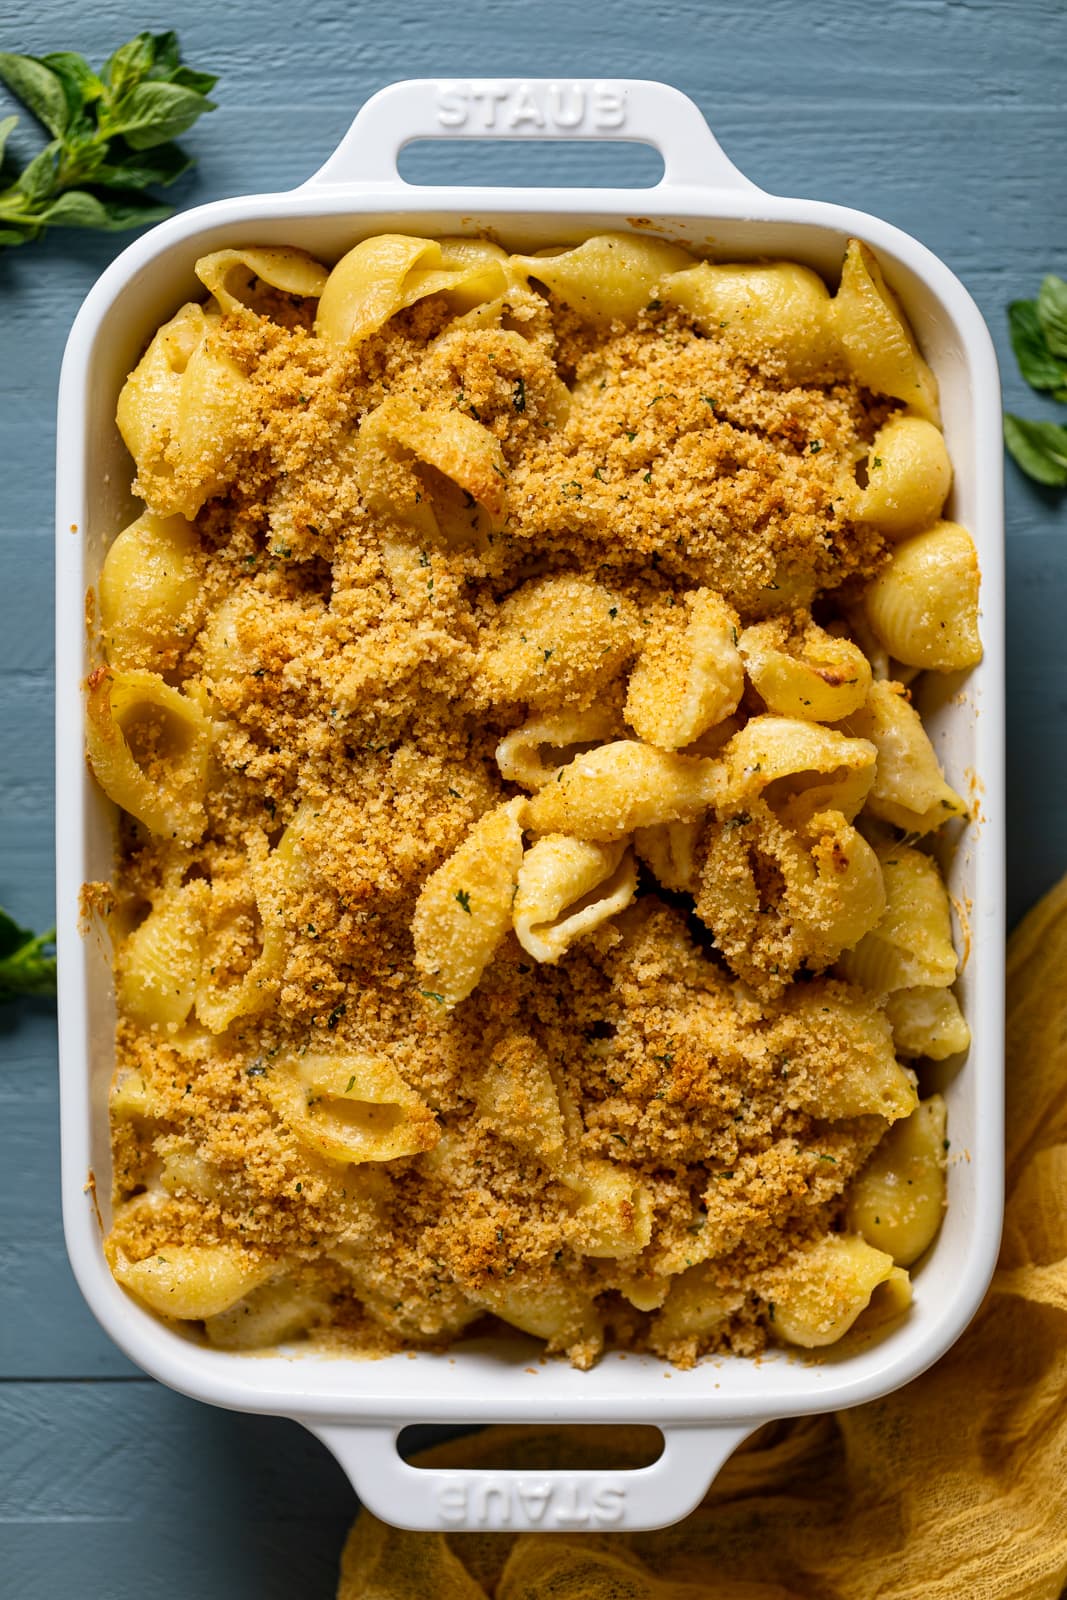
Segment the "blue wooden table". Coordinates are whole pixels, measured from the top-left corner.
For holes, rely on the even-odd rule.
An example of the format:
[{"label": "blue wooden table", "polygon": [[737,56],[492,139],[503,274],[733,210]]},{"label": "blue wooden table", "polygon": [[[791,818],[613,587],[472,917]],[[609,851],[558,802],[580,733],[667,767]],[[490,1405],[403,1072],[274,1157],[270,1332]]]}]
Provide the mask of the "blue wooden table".
[{"label": "blue wooden table", "polygon": [[[674,83],[697,100],[734,161],[764,189],[843,202],[878,213],[918,236],[953,267],[978,300],[1000,349],[1008,408],[1033,415],[1052,414],[1019,380],[1006,335],[1005,302],[1033,294],[1044,271],[1067,273],[1067,166],[1063,153],[1063,63],[1067,46],[1067,0],[617,0],[587,9],[559,0],[476,0],[446,8],[420,0],[297,7],[270,0],[249,11],[192,0],[150,12],[128,3],[43,0],[5,16],[0,46],[35,53],[76,48],[97,62],[144,25],[178,27],[187,61],[219,73],[218,109],[186,139],[200,167],[175,190],[177,204],[296,185],[332,150],[362,99],[394,78],[430,75],[652,76]],[[59,1218],[55,1026],[49,1006],[35,1003],[0,1014],[0,1590],[18,1600],[200,1600],[332,1596],[340,1542],[355,1505],[339,1468],[294,1424],[219,1413],[167,1392],[138,1374],[93,1323],[66,1265]],[[44,926],[52,919],[52,481],[55,391],[64,339],[80,299],[123,241],[69,232],[0,256],[0,378],[3,476],[0,497],[0,900],[23,920]],[[1014,919],[1067,865],[1067,502],[1008,471],[1009,915]],[[464,149],[451,145],[411,157],[410,178],[497,181],[649,181],[655,165],[622,150]]]}]

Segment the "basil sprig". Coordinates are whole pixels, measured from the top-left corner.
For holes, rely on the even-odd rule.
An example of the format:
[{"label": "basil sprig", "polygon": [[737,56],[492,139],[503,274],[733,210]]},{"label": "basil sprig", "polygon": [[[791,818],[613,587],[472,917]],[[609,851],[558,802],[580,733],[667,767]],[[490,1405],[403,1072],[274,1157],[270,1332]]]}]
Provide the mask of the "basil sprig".
[{"label": "basil sprig", "polygon": [[[1052,273],[1045,277],[1035,300],[1016,300],[1009,305],[1008,312],[1012,345],[1023,377],[1034,390],[1049,392],[1054,400],[1067,404],[1067,282]],[[1010,454],[1024,472],[1043,485],[1059,488],[1067,487],[1067,427],[1053,421],[1030,421],[1008,413],[1004,422],[1005,441]]]},{"label": "basil sprig", "polygon": [[0,907],[0,1003],[27,995],[54,996],[56,992],[56,959],[54,951],[55,928],[39,936],[20,926]]},{"label": "basil sprig", "polygon": [[170,184],[194,163],[174,140],[215,105],[206,97],[217,79],[182,64],[177,35],[173,31],[159,34],[143,32],[114,52],[98,75],[81,55],[64,50],[40,58],[0,51],[0,79],[52,136],[49,142],[13,178],[4,159],[4,147],[19,118],[15,115],[0,120],[0,246],[14,246],[38,238],[49,225],[118,231],[163,219],[172,209],[145,191]]}]

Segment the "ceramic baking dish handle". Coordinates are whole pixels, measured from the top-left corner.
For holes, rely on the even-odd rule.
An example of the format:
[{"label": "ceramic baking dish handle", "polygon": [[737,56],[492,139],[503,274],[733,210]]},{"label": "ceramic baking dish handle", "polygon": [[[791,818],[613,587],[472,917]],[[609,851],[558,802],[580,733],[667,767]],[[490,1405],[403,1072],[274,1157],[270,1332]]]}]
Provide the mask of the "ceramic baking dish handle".
[{"label": "ceramic baking dish handle", "polygon": [[674,1524],[697,1505],[728,1456],[753,1431],[755,1424],[664,1428],[664,1451],[654,1463],[641,1469],[564,1471],[423,1468],[410,1465],[397,1452],[398,1428],[308,1423],[345,1468],[363,1505],[392,1526],[425,1531],[581,1531],[650,1529]]},{"label": "ceramic baking dish handle", "polygon": [[664,160],[664,175],[655,189],[741,190],[759,192],[729,161],[694,102],[672,86],[650,80],[418,79],[395,83],[379,91],[364,104],[335,152],[304,187],[318,189],[398,183],[397,158],[406,144],[419,139],[631,140],[654,145]]}]

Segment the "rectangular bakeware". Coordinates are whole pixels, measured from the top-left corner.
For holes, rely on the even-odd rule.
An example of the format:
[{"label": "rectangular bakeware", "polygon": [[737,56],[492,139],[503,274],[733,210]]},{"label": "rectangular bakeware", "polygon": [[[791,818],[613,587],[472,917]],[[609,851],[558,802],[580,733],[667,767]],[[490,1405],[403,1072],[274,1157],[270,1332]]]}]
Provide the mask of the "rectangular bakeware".
[{"label": "rectangular bakeware", "polygon": [[[295,191],[225,200],[188,211],[154,229],[123,252],[88,295],[69,336],[59,391],[57,490],[57,847],[64,1221],[71,1264],[90,1307],[117,1344],[145,1371],[181,1392],[224,1407],[296,1418],[324,1440],[346,1468],[362,1501],[388,1522],[414,1528],[636,1529],[670,1524],[690,1511],[735,1446],[764,1421],[853,1406],[914,1379],[957,1339],[980,1303],[995,1263],[1002,1215],[1003,761],[1004,689],[1000,392],[991,339],[971,296],[945,265],[915,239],[875,217],[837,205],[764,194],[731,165],[694,103],[670,86],[641,80],[420,80],[394,84],[369,99],[324,167]],[[574,241],[604,229],[652,232],[716,259],[783,258],[806,262],[834,283],[848,237],[859,236],[874,248],[937,375],[956,482],[947,513],[971,529],[981,562],[983,663],[971,673],[925,685],[924,715],[951,782],[975,801],[975,817],[947,866],[966,966],[959,992],[975,1040],[967,1059],[938,1075],[950,1109],[949,1207],[940,1237],[915,1275],[915,1303],[905,1320],[876,1336],[812,1357],[773,1351],[760,1360],[710,1359],[683,1373],[651,1357],[609,1354],[590,1373],[547,1361],[524,1340],[467,1340],[448,1353],[360,1360],[307,1352],[249,1356],[207,1348],[142,1309],[115,1283],[106,1265],[89,1174],[96,1174],[105,1223],[110,1173],[106,1103],[113,1058],[114,1001],[107,941],[79,922],[82,883],[111,877],[114,811],[90,780],[83,754],[82,684],[89,666],[84,604],[110,540],[136,512],[128,490],[132,469],[113,420],[119,389],[151,334],[183,301],[203,295],[192,269],[197,257],[225,246],[298,244],[329,263],[365,236],[388,230],[427,235],[485,233],[516,250]],[[658,186],[638,190],[413,187],[398,177],[397,155],[414,138],[638,139],[660,150],[665,172]],[[664,1432],[665,1451],[653,1465],[634,1472],[507,1473],[416,1469],[397,1455],[397,1433],[412,1423],[652,1423]]]}]

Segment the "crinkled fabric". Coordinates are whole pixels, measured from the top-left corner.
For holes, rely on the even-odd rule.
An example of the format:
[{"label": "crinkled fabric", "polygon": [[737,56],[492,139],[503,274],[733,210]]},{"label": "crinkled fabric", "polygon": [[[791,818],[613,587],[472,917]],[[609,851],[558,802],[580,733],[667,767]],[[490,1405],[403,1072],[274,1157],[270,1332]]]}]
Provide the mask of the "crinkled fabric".
[{"label": "crinkled fabric", "polygon": [[[725,1600],[1044,1600],[1059,1600],[1067,1581],[1067,888],[1066,878],[1028,914],[1008,948],[1008,1205],[999,1268],[981,1310],[964,1336],[934,1369],[882,1400],[835,1415],[765,1427],[727,1463],[699,1509],[675,1527],[650,1533],[597,1535],[419,1534],[390,1530],[364,1511],[344,1547],[338,1600]],[[596,1465],[602,1437],[580,1429],[495,1429],[426,1453],[426,1464],[512,1467]],[[614,1431],[612,1466],[647,1461],[646,1430]]]}]

